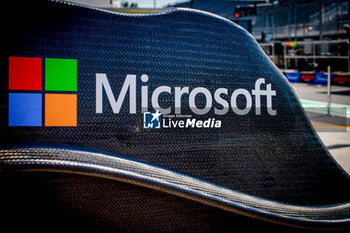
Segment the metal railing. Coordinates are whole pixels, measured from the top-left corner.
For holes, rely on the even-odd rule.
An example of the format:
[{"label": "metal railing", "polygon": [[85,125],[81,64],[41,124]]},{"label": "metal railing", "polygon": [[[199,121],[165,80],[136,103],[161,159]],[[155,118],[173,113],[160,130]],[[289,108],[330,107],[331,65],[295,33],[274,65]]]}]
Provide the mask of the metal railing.
[{"label": "metal railing", "polygon": [[283,67],[286,71],[289,67],[288,61],[294,59],[295,63],[297,63],[298,59],[311,60],[313,64],[316,64],[316,61],[320,59],[329,59],[329,61],[333,60],[346,60],[347,72],[350,72],[350,58],[349,60],[350,51],[349,40],[328,40],[326,41],[297,41],[293,42],[292,47],[290,42],[282,42],[283,50]]},{"label": "metal railing", "polygon": [[[294,25],[278,26],[261,27],[257,27],[253,26],[252,35],[258,40],[262,40],[262,32],[269,33],[273,40],[279,40],[289,38],[294,39],[298,38],[298,39],[302,38],[319,37],[320,31],[319,25],[314,22],[312,23],[306,23]],[[324,23],[322,30],[323,36],[333,36],[338,35],[345,34],[344,24],[350,24],[350,20],[343,20],[345,21],[330,23]]]}]

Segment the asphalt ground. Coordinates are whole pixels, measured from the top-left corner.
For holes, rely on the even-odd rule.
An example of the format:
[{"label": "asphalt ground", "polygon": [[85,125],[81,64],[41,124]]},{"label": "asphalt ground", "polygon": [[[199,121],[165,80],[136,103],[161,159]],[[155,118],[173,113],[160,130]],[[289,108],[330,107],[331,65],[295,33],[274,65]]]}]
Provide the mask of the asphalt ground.
[{"label": "asphalt ground", "polygon": [[350,175],[350,87],[338,86],[331,86],[331,104],[328,116],[328,107],[327,86],[304,83],[291,83],[316,131],[326,147],[341,167]]}]

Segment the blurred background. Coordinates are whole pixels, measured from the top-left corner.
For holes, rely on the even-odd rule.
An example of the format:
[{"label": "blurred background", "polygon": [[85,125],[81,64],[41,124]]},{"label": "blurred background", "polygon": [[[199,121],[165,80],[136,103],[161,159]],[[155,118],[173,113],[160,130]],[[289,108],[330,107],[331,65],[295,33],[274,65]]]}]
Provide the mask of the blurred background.
[{"label": "blurred background", "polygon": [[[338,84],[350,83],[346,74],[350,72],[349,50],[350,28],[350,3],[346,0],[250,0],[243,1],[227,0],[191,0],[178,2],[173,0],[65,0],[68,1],[88,5],[115,11],[123,11],[137,13],[151,12],[169,7],[183,7],[197,9],[213,13],[226,18],[238,24],[251,33],[271,59],[283,71],[293,70],[303,72],[326,72],[328,66],[332,66],[332,73],[339,73],[340,77],[335,78],[334,82]],[[302,81],[308,78],[301,77]]]},{"label": "blurred background", "polygon": [[141,13],[155,12],[170,7],[180,7],[198,9],[216,14],[236,23],[247,30],[255,38],[267,55],[275,64],[291,83],[316,131],[332,155],[345,170],[350,173],[350,64],[350,2],[346,0],[250,0],[243,1],[227,0],[189,0],[185,1],[171,0],[65,0],[72,2],[118,12]]}]

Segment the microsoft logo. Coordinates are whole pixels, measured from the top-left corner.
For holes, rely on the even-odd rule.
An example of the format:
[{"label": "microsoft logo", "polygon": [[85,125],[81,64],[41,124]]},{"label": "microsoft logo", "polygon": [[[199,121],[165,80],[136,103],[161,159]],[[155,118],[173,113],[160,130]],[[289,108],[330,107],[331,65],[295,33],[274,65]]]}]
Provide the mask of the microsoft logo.
[{"label": "microsoft logo", "polygon": [[[77,60],[73,59],[42,58],[26,57],[9,57],[9,119],[8,126],[77,126]],[[42,72],[43,68],[45,72]]]}]

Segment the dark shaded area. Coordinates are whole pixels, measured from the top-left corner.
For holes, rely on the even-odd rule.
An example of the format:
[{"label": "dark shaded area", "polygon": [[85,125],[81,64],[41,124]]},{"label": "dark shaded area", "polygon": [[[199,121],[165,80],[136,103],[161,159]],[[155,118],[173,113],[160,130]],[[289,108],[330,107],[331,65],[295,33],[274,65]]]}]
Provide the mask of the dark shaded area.
[{"label": "dark shaded area", "polygon": [[[309,124],[288,82],[265,55],[256,42],[247,32],[229,21],[200,12],[177,10],[149,15],[133,15],[117,14],[78,7],[57,2],[35,1],[13,2],[10,9],[17,9],[13,14],[14,21],[6,25],[5,52],[1,55],[0,128],[0,147],[30,146],[68,148],[80,148],[120,155],[181,173],[241,192],[275,201],[291,204],[316,206],[348,202],[350,194],[350,178],[341,171],[321,145]],[[214,107],[221,107],[216,102],[207,115],[197,115],[197,119],[205,120],[212,116],[223,122],[221,129],[204,128],[144,130],[142,126],[141,100],[137,100],[137,114],[129,114],[129,100],[128,95],[118,114],[114,114],[104,95],[103,114],[95,114],[95,73],[106,73],[115,96],[119,93],[127,74],[137,74],[137,99],[141,96],[140,76],[145,73],[150,77],[147,85],[151,94],[159,86],[167,85],[172,89],[185,86],[192,90],[197,87],[206,87],[212,94],[219,88],[228,88],[228,95],[224,97],[228,102],[233,91],[240,88],[252,90],[257,79],[264,78],[277,94],[273,99],[273,107],[277,112],[276,116],[268,115],[266,97],[261,98],[262,115],[257,115],[254,105],[247,115],[237,115],[230,109],[226,115],[214,115]],[[76,59],[78,63],[78,127],[8,127],[8,56],[39,57]],[[162,107],[174,107],[174,96],[163,94],[160,103]],[[182,114],[192,114],[187,97],[181,100]],[[198,108],[204,108],[206,99],[199,95],[195,102]],[[238,106],[245,106],[244,98],[238,98]],[[261,90],[267,90],[264,83]],[[150,93],[147,101],[151,103]]]},{"label": "dark shaded area", "polygon": [[8,174],[0,174],[0,181],[2,188],[0,195],[2,202],[2,228],[14,232],[115,232],[254,232],[258,232],[264,229],[270,232],[317,232],[310,230],[279,225],[265,222],[227,212],[216,208],[207,206],[196,202],[149,189],[120,182],[85,176],[49,173],[10,173]]},{"label": "dark shaded area", "polygon": [[[332,91],[331,94],[334,95],[341,95],[350,96],[350,91]],[[327,96],[327,92],[325,91],[321,91],[323,92],[317,92],[320,94],[326,94]]]},{"label": "dark shaded area", "polygon": [[335,149],[347,147],[350,147],[350,144],[335,144],[337,145],[328,146],[327,149],[332,150],[330,149]]}]

